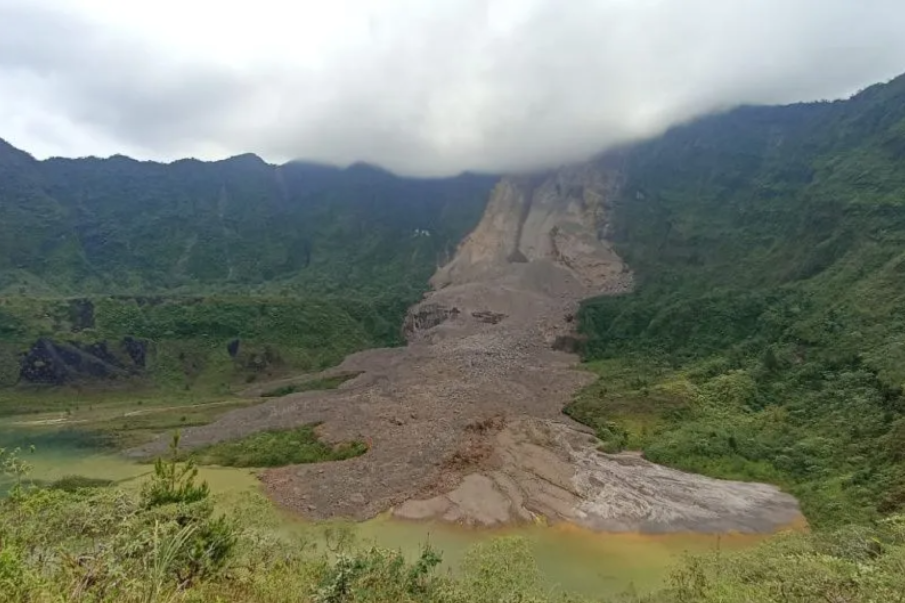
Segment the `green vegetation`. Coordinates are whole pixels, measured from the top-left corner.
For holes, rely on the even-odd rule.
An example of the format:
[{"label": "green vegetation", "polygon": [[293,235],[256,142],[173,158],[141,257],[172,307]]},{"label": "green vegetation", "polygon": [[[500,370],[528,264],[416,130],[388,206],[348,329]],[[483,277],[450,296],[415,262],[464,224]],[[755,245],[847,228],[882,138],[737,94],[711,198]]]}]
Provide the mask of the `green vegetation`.
[{"label": "green vegetation", "polygon": [[108,487],[114,484],[113,480],[98,478],[93,478],[76,475],[71,475],[55,480],[47,486],[49,489],[62,490],[68,492],[75,492],[79,490]]},{"label": "green vegetation", "polygon": [[255,399],[205,392],[160,390],[141,386],[133,392],[126,384],[119,384],[107,390],[98,387],[20,388],[0,389],[0,445],[35,445],[42,449],[52,449],[63,443],[76,448],[100,450],[121,450],[146,443],[161,433],[210,423],[223,413],[258,403]]},{"label": "green vegetation", "polygon": [[406,179],[363,164],[344,169],[294,162],[280,166],[269,165],[251,154],[216,162],[185,160],[167,164],[134,161],[125,157],[37,160],[0,140],[0,295],[38,297],[120,293],[130,295],[220,293],[298,295],[385,296],[410,298],[420,294],[439,257],[449,253],[479,218],[495,178],[468,174],[446,179]]},{"label": "green vegetation", "polygon": [[205,484],[194,484],[195,473],[190,465],[180,466],[173,460],[169,462],[158,461],[154,475],[138,496],[116,489],[78,489],[73,492],[60,489],[33,489],[20,482],[0,505],[3,520],[0,532],[0,601],[39,601],[65,594],[66,600],[114,601],[119,600],[161,601],[172,595],[173,589],[183,589],[220,573],[236,545],[235,525],[224,516],[216,516]]},{"label": "green vegetation", "polygon": [[274,529],[279,520],[271,507],[255,497],[220,515],[205,483],[198,483],[193,465],[179,462],[175,441],[171,457],[156,463],[154,474],[138,489],[111,488],[44,489],[27,485],[17,453],[4,453],[5,465],[19,482],[10,495],[0,501],[0,603],[58,601],[125,602],[178,602],[285,603],[301,601],[315,603],[459,603],[616,601],[623,603],[730,603],[841,601],[856,603],[903,601],[905,578],[905,517],[892,517],[871,528],[849,528],[832,532],[783,535],[751,551],[690,557],[677,567],[667,586],[659,592],[602,599],[582,597],[545,586],[527,543],[518,537],[498,538],[474,547],[454,576],[441,571],[442,557],[427,546],[416,559],[408,559],[399,552],[361,545],[327,527],[325,549],[313,532],[291,536]]},{"label": "green vegetation", "polygon": [[239,439],[221,442],[198,449],[191,455],[201,463],[235,467],[274,467],[297,464],[342,460],[358,456],[366,452],[367,448],[363,442],[353,442],[332,446],[322,443],[315,432],[317,425],[307,425],[294,429],[262,431]]},{"label": "green vegetation", "polygon": [[335,389],[345,382],[354,378],[358,375],[351,372],[330,377],[309,380],[298,383],[289,384],[268,390],[261,394],[262,397],[280,397],[296,393],[308,391],[317,391]]},{"label": "green vegetation", "polygon": [[[76,384],[131,380],[130,386],[144,385],[171,391],[197,390],[202,392],[227,394],[232,384],[243,384],[289,372],[317,371],[337,363],[349,353],[369,347],[392,346],[401,343],[400,327],[407,305],[406,300],[377,298],[360,302],[353,299],[254,297],[102,297],[65,300],[0,299],[0,324],[11,325],[0,346],[12,360],[41,338],[50,338],[97,354],[90,346],[103,342],[106,373],[100,376],[76,372],[66,380]],[[19,380],[18,361],[2,365],[6,381],[0,384],[10,386]],[[128,356],[127,337],[143,345],[141,363]]]},{"label": "green vegetation", "polygon": [[753,550],[730,554],[716,554],[687,560],[672,576],[670,588],[661,595],[651,597],[650,601],[666,601],[678,603],[808,603],[818,601],[873,602],[878,601],[901,602],[905,600],[905,520],[902,516],[895,516],[869,528],[848,528],[811,535],[797,534],[781,535]]},{"label": "green vegetation", "polygon": [[[369,301],[256,297],[100,297],[52,300],[0,299],[0,324],[9,325],[7,337],[0,338],[0,417],[21,422],[48,421],[48,427],[75,427],[94,436],[94,443],[119,448],[140,444],[160,432],[208,423],[221,414],[256,402],[234,394],[255,382],[322,370],[339,362],[348,354],[366,348],[398,345],[406,302],[375,299]],[[59,343],[63,351],[92,362],[62,362],[63,354],[46,355],[38,360],[43,367],[60,365],[52,375],[64,384],[21,384],[19,369],[21,355],[43,337]],[[343,376],[295,383],[295,391],[333,388],[349,377]],[[140,345],[140,364],[130,355]],[[101,367],[99,375],[84,367]]]},{"label": "green vegetation", "polygon": [[184,463],[180,463],[180,455],[179,446],[180,436],[176,431],[170,444],[170,455],[168,459],[161,457],[157,458],[154,465],[154,478],[146,484],[142,492],[142,497],[149,508],[172,503],[191,503],[200,501],[208,498],[210,491],[206,483],[195,484],[198,472],[193,459],[189,459]]},{"label": "green vegetation", "polygon": [[[250,384],[325,369],[355,350],[401,344],[400,328],[406,308],[420,297],[437,262],[448,256],[479,218],[495,177],[468,174],[446,179],[407,179],[361,164],[344,169],[295,162],[274,167],[249,154],[214,163],[187,160],[166,164],[135,161],[124,157],[38,160],[0,140],[0,417],[34,413],[43,419],[73,423],[113,446],[130,446],[164,430],[207,422],[220,413],[247,403],[232,396]],[[22,376],[23,355],[31,350],[28,375]]]},{"label": "green vegetation", "polygon": [[[744,108],[699,120],[599,159],[619,172],[621,189],[605,228],[641,283],[635,294],[586,301],[579,315],[585,358],[601,379],[578,396],[567,412],[596,429],[603,451],[641,449],[653,461],[714,476],[775,482],[799,497],[815,533],[785,535],[753,551],[688,559],[663,592],[623,600],[653,603],[809,601],[902,601],[905,590],[905,119],[905,76],[841,102]],[[238,386],[328,367],[355,350],[399,343],[404,308],[417,299],[437,261],[445,258],[478,218],[493,179],[470,175],[436,181],[403,179],[362,164],[344,170],[301,164],[273,167],[250,155],[211,164],[190,160],[163,165],[126,158],[39,161],[0,142],[0,418],[31,413],[35,421],[70,423],[115,445],[128,445],[161,430],[208,421],[218,413],[248,403],[231,395]],[[198,482],[195,461],[261,467],[352,456],[363,451],[361,443],[329,448],[307,426],[212,446],[183,464],[176,445],[140,491],[70,478],[45,489],[28,484],[28,466],[15,450],[0,450],[0,471],[11,492],[0,501],[0,602],[44,601],[469,602],[580,600],[542,587],[528,549],[517,540],[496,540],[476,550],[455,577],[438,573],[439,557],[429,548],[414,562],[393,551],[351,547],[327,552],[269,531],[262,507],[218,516],[208,487]],[[39,341],[32,382],[54,385],[51,390],[21,383],[20,361]],[[334,385],[299,381],[268,396]]]},{"label": "green vegetation", "polygon": [[612,227],[619,252],[636,271],[642,285],[631,295],[587,301],[579,314],[581,328],[588,338],[584,354],[602,379],[578,397],[567,411],[582,422],[611,431],[608,420],[626,431],[626,447],[642,449],[652,461],[721,477],[777,482],[799,497],[808,518],[817,527],[869,521],[905,509],[905,278],[905,170],[905,81],[904,77],[866,90],[849,101],[780,107],[748,107],[688,125],[618,154],[626,179],[622,196],[615,204]]}]

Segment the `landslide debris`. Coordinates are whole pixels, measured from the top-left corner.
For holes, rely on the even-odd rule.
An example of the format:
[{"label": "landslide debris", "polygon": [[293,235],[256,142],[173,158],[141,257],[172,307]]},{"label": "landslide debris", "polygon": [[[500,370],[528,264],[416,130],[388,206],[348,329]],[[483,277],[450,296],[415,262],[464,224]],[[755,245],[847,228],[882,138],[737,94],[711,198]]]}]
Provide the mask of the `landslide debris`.
[{"label": "landslide debris", "polygon": [[[262,472],[265,491],[279,504],[313,518],[350,517],[362,520],[391,509],[398,518],[443,520],[485,526],[536,520],[571,521],[596,530],[686,531],[771,531],[800,519],[796,501],[771,486],[714,480],[659,467],[631,455],[605,455],[596,451],[596,442],[586,428],[562,416],[561,409],[593,376],[575,368],[577,340],[572,322],[580,300],[593,295],[624,293],[634,286],[631,272],[607,241],[609,204],[620,179],[592,165],[561,170],[542,179],[505,179],[497,185],[479,225],[460,245],[452,260],[438,269],[431,281],[432,291],[409,311],[403,329],[407,347],[370,350],[348,356],[341,365],[314,378],[343,373],[361,373],[334,391],[298,393],[229,413],[214,423],[185,431],[182,443],[191,448],[260,431],[319,422],[319,435],[330,442],[365,440],[370,448],[364,456],[333,463],[283,467]],[[162,441],[135,452],[146,455],[161,451]]]}]

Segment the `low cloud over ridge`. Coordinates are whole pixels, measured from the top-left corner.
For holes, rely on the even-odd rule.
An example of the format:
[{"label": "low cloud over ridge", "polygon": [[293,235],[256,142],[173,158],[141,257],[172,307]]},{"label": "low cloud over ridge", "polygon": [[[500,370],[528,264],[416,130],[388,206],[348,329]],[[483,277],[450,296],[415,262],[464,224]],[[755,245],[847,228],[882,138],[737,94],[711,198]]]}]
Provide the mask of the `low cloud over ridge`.
[{"label": "low cloud over ridge", "polygon": [[375,0],[216,2],[199,0],[0,0],[0,136],[40,156],[127,153],[138,157],[166,160],[184,156],[215,158],[251,151],[275,162],[297,157],[342,164],[365,160],[405,174],[438,175],[466,170],[501,171],[528,169],[580,159],[617,142],[648,135],[690,117],[743,102],[776,103],[840,97],[905,70],[905,4],[898,0]]}]

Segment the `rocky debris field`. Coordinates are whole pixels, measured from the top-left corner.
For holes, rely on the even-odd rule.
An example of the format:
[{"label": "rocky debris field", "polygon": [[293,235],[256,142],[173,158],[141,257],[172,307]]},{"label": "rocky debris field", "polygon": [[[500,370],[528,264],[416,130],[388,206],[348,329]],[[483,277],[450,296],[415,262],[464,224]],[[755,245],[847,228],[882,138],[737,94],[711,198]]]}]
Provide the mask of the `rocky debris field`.
[{"label": "rocky debris field", "polygon": [[[461,244],[456,257],[433,277],[433,291],[411,310],[403,328],[409,343],[403,348],[371,350],[355,354],[323,375],[361,373],[335,390],[294,394],[228,413],[212,424],[186,430],[181,443],[195,447],[260,431],[318,422],[320,435],[328,441],[365,440],[370,448],[363,456],[339,462],[264,470],[260,475],[268,495],[282,506],[312,518],[369,518],[390,509],[398,518],[436,519],[485,527],[533,520],[570,521],[599,531],[771,531],[801,519],[796,501],[771,486],[715,480],[658,467],[634,455],[602,455],[588,429],[567,419],[561,411],[577,390],[594,378],[576,367],[578,357],[560,350],[572,335],[572,320],[581,299],[594,295],[625,293],[633,288],[632,274],[606,242],[598,237],[609,183],[600,174],[577,171],[568,186],[558,181],[528,186],[506,181],[498,186],[479,227]],[[164,451],[167,442],[161,440],[134,452],[143,455]]]},{"label": "rocky debris field", "polygon": [[466,475],[454,490],[426,499],[412,499],[395,508],[394,516],[407,519],[436,519],[489,527],[539,519],[567,522],[600,532],[677,532],[720,533],[729,532],[756,533],[771,532],[798,523],[801,517],[796,500],[769,485],[711,479],[658,466],[630,453],[611,455],[598,452],[596,438],[566,423],[529,418],[521,418],[510,422],[495,435],[481,471]]}]

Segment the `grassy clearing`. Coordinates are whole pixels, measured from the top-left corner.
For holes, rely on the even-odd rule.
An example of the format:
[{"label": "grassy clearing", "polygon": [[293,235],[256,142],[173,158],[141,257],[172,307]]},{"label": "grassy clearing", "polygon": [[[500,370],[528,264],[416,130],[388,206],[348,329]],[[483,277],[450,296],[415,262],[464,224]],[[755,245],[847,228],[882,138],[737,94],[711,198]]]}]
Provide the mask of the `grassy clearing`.
[{"label": "grassy clearing", "polygon": [[[143,444],[162,433],[210,423],[229,411],[257,404],[258,400],[210,391],[191,391],[143,389],[132,391],[117,389],[62,388],[21,388],[0,390],[0,414],[5,424],[25,432],[58,433],[64,431],[77,431],[85,436],[86,446],[120,450]],[[265,393],[263,397],[275,397],[303,391],[335,389],[344,382],[355,377],[354,372],[282,386]]]},{"label": "grassy clearing", "polygon": [[192,455],[200,464],[236,467],[272,467],[319,462],[343,460],[364,454],[368,447],[362,442],[352,442],[331,446],[320,441],[316,433],[316,425],[306,425],[295,429],[258,432],[241,439],[217,443],[197,450]]},{"label": "grassy clearing", "polygon": [[653,436],[671,420],[679,418],[690,407],[694,392],[684,377],[675,371],[649,359],[620,358],[586,363],[585,368],[599,376],[597,381],[580,391],[565,410],[566,414],[600,431],[610,428],[610,424],[617,423],[626,433],[626,438],[622,445],[622,449],[643,450]]},{"label": "grassy clearing", "polygon": [[79,430],[89,431],[94,434],[98,442],[108,448],[123,449],[143,444],[163,433],[188,427],[210,424],[225,412],[254,405],[254,401],[236,399],[189,405],[151,408],[137,411],[139,414],[116,416],[87,425],[78,425]]},{"label": "grassy clearing", "polygon": [[122,449],[142,444],[167,431],[209,423],[228,411],[255,404],[255,401],[236,397],[194,394],[190,392],[175,393],[146,390],[133,393],[125,391],[94,391],[66,388],[8,390],[0,393],[0,413],[5,425],[22,431],[23,437],[29,433],[49,434],[76,431],[83,435],[87,445],[113,449]]},{"label": "grassy clearing", "polygon": [[[165,431],[209,423],[225,412],[257,402],[237,397],[236,390],[258,381],[268,382],[291,375],[321,371],[340,362],[349,353],[369,347],[399,344],[399,325],[406,303],[404,299],[358,301],[351,299],[213,296],[180,297],[172,296],[100,297],[44,299],[0,298],[0,418],[22,428],[76,429],[93,435],[100,445],[119,449],[138,445]],[[127,359],[120,343],[128,338],[143,342],[145,355],[129,376],[92,380],[81,374],[74,385],[56,387],[19,385],[19,358],[43,337],[88,347],[99,344],[124,363]],[[335,388],[349,376],[341,376],[293,385],[292,391]],[[286,395],[287,389],[267,395]]]}]

